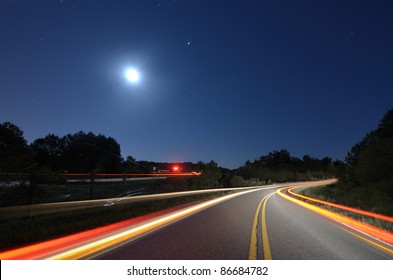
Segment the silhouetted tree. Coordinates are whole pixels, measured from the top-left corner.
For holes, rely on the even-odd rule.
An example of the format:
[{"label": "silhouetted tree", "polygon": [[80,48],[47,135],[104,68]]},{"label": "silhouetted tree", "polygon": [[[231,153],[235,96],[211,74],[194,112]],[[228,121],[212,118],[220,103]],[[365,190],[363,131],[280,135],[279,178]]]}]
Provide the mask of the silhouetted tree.
[{"label": "silhouetted tree", "polygon": [[371,131],[373,132],[367,133],[367,134],[363,139],[352,147],[351,151],[347,154],[346,161],[349,166],[353,166],[357,164],[360,155],[368,146],[377,142],[377,136],[375,131]]},{"label": "silhouetted tree", "polygon": [[32,152],[33,150],[34,158],[41,168],[48,169],[52,171],[57,171],[61,169],[62,165],[61,161],[64,154],[64,139],[57,136],[53,134],[48,134],[46,137],[37,139],[30,145]]},{"label": "silhouetted tree", "polygon": [[63,168],[70,172],[107,173],[115,173],[120,171],[122,160],[120,150],[120,145],[113,138],[100,135],[96,135],[93,133],[85,133],[81,131],[75,134],[69,134],[64,137],[64,153],[62,159],[63,160],[62,164]]},{"label": "silhouetted tree", "polygon": [[216,187],[220,186],[220,178],[222,177],[222,173],[216,162],[212,160],[208,163],[203,163],[205,162],[199,161],[195,166],[195,171],[203,173],[199,176],[198,176],[192,180],[192,185],[200,187],[208,188],[211,187]]},{"label": "silhouetted tree", "polygon": [[30,151],[21,129],[15,125],[9,122],[5,122],[0,125],[0,172],[26,172],[32,164],[32,159]]},{"label": "silhouetted tree", "polygon": [[123,163],[123,171],[126,173],[140,173],[138,174],[145,173],[149,173],[153,171],[153,166],[150,166],[150,169],[148,164],[145,165],[141,162],[136,161],[136,159],[129,155]]},{"label": "silhouetted tree", "polygon": [[385,114],[383,118],[380,122],[378,127],[376,131],[377,139],[381,140],[384,139],[389,139],[393,138],[393,109],[389,109]]},{"label": "silhouetted tree", "polygon": [[120,146],[115,139],[100,134],[96,136],[93,132],[87,133],[81,131],[74,134],[69,134],[61,138],[51,133],[44,138],[39,138],[32,143],[31,148],[34,152],[36,161],[43,167],[48,167],[53,171],[67,171],[71,173],[116,173],[122,171],[122,160],[120,152]]},{"label": "silhouetted tree", "polygon": [[367,134],[363,140],[356,144],[354,146],[346,159],[349,165],[349,167],[345,181],[350,185],[359,189],[370,189],[371,185],[373,191],[380,191],[393,198],[393,113],[393,109],[386,113],[380,122],[377,129]]},{"label": "silhouetted tree", "polygon": [[241,167],[236,170],[236,174],[247,180],[256,179],[266,182],[280,182],[302,180],[309,180],[329,177],[333,177],[335,173],[335,168],[330,157],[326,157],[321,160],[313,158],[308,155],[303,156],[303,159],[292,157],[288,151],[284,149],[271,152],[267,155],[262,156],[253,162],[248,161]]}]

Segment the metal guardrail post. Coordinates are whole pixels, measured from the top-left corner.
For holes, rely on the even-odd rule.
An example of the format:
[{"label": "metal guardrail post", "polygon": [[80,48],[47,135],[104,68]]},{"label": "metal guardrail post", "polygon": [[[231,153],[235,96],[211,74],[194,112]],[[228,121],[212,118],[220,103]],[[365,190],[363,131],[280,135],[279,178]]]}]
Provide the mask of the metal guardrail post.
[{"label": "metal guardrail post", "polygon": [[36,177],[34,173],[35,172],[30,172],[29,175],[29,180],[28,197],[28,204],[33,204],[34,200],[34,191],[36,184]]},{"label": "metal guardrail post", "polygon": [[126,175],[123,175],[123,186],[126,191],[127,188],[127,179]]},{"label": "metal guardrail post", "polygon": [[90,186],[89,195],[89,199],[92,200],[93,198],[93,193],[94,181],[94,177],[95,177],[93,173],[90,175]]}]

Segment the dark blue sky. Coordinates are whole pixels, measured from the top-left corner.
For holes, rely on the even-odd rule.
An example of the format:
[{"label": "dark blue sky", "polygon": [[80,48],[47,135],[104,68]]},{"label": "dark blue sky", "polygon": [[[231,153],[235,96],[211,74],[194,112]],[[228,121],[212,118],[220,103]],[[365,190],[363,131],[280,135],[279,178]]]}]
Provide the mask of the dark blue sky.
[{"label": "dark blue sky", "polygon": [[[81,130],[99,133],[115,138],[121,146],[123,156],[131,155],[139,160],[168,161],[217,161],[220,166],[234,168],[276,149],[287,149],[294,156],[300,157],[306,154],[320,158],[326,156],[343,159],[352,146],[369,131],[375,128],[385,112],[393,106],[393,1],[387,1],[190,1],[89,1],[56,0],[46,1],[0,0],[0,122],[11,121],[24,131],[26,139],[30,142],[49,133],[61,136]],[[134,85],[127,82],[123,74],[127,67],[134,67],[141,72],[141,81]]]}]

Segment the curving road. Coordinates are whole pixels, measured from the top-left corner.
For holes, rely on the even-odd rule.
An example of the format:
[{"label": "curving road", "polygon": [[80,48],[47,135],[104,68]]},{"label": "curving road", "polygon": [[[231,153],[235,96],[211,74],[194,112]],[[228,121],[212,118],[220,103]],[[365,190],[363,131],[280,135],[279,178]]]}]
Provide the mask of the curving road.
[{"label": "curving road", "polygon": [[282,259],[286,260],[293,259],[324,259],[348,259],[352,260],[363,259],[393,259],[393,247],[315,213],[289,201],[276,194],[277,188],[262,189],[244,194],[214,205],[155,230],[125,241],[121,244],[106,249],[86,257],[97,259],[169,259],[173,260],[184,259]]}]

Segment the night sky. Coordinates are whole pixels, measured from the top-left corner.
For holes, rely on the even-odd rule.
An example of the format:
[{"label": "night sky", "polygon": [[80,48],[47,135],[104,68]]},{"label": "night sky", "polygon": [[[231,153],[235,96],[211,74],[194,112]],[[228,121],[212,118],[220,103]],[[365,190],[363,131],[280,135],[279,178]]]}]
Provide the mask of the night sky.
[{"label": "night sky", "polygon": [[[0,0],[0,122],[10,121],[22,129],[29,143],[50,133],[61,136],[80,131],[99,133],[115,138],[121,146],[123,157],[130,155],[139,160],[164,161],[215,161],[223,167],[234,168],[241,166],[247,160],[253,160],[274,150],[286,149],[294,156],[301,157],[305,154],[319,158],[329,156],[335,159],[344,159],[351,147],[377,126],[386,111],[393,107],[393,1],[314,1],[203,1],[132,1],[64,0],[60,1]],[[140,79],[136,84],[126,80],[125,71],[131,68],[139,71]]]}]

